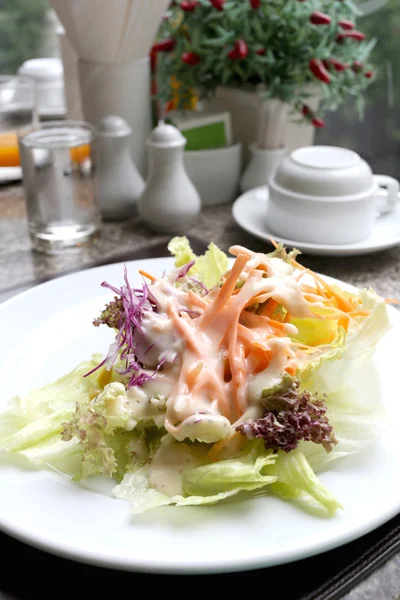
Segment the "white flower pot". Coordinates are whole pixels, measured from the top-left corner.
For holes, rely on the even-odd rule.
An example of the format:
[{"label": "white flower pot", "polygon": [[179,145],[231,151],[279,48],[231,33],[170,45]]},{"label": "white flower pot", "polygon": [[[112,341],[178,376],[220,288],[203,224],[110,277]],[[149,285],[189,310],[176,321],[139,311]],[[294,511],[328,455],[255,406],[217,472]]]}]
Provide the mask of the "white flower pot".
[{"label": "white flower pot", "polygon": [[240,183],[240,188],[243,193],[253,188],[262,186],[267,184],[269,178],[275,171],[283,158],[288,151],[285,147],[272,150],[268,149],[262,149],[258,148],[254,145],[250,146],[251,158],[242,176]]},{"label": "white flower pot", "polygon": [[234,145],[222,148],[206,150],[189,151],[185,151],[184,156],[184,162],[187,173],[200,195],[203,206],[210,206],[219,205],[231,202],[237,197],[242,165],[241,159],[242,155],[242,146],[239,142]]},{"label": "white flower pot", "polygon": [[[219,110],[231,112],[233,134],[234,138],[241,142],[243,146],[243,156],[244,164],[247,164],[251,157],[250,146],[259,138],[260,118],[262,106],[265,101],[263,91],[258,88],[251,90],[223,87],[217,88],[215,96],[203,103],[205,110]],[[291,121],[292,117],[289,113],[283,144],[289,151],[302,147],[312,145],[314,141],[315,128],[306,123],[296,123]],[[307,103],[314,112],[318,109],[320,99],[316,94],[307,99]],[[312,89],[309,94],[314,94]]]}]

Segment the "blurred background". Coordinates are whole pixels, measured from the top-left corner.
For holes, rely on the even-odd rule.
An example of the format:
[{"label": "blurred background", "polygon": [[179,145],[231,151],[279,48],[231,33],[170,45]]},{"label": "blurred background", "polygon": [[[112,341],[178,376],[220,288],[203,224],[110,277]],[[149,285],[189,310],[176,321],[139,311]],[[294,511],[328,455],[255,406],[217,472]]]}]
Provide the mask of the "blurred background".
[{"label": "blurred background", "polygon": [[[360,0],[358,4],[363,14],[359,25],[369,38],[376,38],[378,42],[373,55],[374,64],[378,67],[378,75],[373,83],[366,91],[366,108],[364,122],[358,120],[355,106],[350,103],[336,112],[327,115],[325,128],[317,131],[315,143],[339,145],[354,149],[368,161],[375,172],[381,172],[398,177],[400,172],[400,112],[399,108],[400,86],[400,0]],[[0,0],[0,74],[15,72],[24,61],[34,57],[59,56],[59,45],[57,35],[58,20],[47,0]]]},{"label": "blurred background", "polygon": [[[382,172],[398,177],[400,172],[400,112],[399,108],[400,86],[400,0],[360,0],[358,4],[363,14],[360,25],[369,38],[376,38],[378,42],[374,51],[373,60],[377,68],[378,76],[374,82],[366,91],[366,106],[364,122],[358,120],[355,106],[350,103],[335,113],[328,114],[325,128],[317,131],[314,143],[341,145],[355,150],[368,160],[373,170],[378,173]],[[24,61],[34,57],[59,56],[59,45],[57,37],[58,20],[47,0],[0,0],[0,73],[14,73]]]},{"label": "blurred background", "polygon": [[[355,106],[350,103],[338,111],[327,116],[325,128],[317,131],[314,143],[341,145],[355,150],[368,160],[374,172],[382,172],[398,177],[400,172],[400,112],[399,108],[400,88],[400,0],[360,0],[358,4],[363,14],[360,25],[369,38],[376,38],[378,42],[373,55],[373,60],[377,68],[378,76],[374,82],[366,91],[366,109],[363,123],[358,120]],[[59,56],[59,45],[57,37],[58,20],[47,0],[0,0],[0,73],[14,73],[23,62],[34,57]]]}]

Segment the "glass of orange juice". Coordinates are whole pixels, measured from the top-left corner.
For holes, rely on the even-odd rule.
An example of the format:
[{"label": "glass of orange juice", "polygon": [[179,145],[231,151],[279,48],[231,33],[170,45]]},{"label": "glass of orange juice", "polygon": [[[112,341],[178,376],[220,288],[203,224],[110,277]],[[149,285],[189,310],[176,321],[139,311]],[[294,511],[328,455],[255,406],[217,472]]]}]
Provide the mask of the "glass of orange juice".
[{"label": "glass of orange juice", "polygon": [[20,132],[26,130],[37,123],[35,96],[35,90],[33,81],[28,78],[17,75],[2,75],[0,78],[0,167],[16,167],[20,166],[20,157],[18,143],[18,137]]}]

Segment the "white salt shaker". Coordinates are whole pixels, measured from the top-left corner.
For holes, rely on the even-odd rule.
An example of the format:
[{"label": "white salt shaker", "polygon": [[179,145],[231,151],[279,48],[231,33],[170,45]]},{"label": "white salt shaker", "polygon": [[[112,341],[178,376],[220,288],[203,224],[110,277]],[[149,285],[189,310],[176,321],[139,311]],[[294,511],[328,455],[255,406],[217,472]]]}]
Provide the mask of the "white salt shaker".
[{"label": "white salt shaker", "polygon": [[138,210],[140,215],[149,227],[159,232],[170,233],[185,233],[197,220],[201,207],[201,200],[199,194],[187,174],[184,166],[183,155],[186,140],[176,127],[160,122],[158,126],[154,129],[147,142],[150,158],[150,171],[146,187],[138,202]]},{"label": "white salt shaker", "polygon": [[98,147],[98,199],[104,220],[122,220],[134,216],[137,210],[136,204],[145,186],[143,179],[136,167],[131,156],[131,142],[132,130],[126,120],[117,116],[111,115],[102,119],[99,126],[97,139]]}]

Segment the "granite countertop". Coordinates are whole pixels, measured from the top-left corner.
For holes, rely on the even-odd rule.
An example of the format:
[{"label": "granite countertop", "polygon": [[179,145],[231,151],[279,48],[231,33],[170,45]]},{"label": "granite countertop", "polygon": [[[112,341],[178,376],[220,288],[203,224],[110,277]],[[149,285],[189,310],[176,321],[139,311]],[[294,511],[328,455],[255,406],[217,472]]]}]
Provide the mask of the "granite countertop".
[{"label": "granite countertop", "polygon": [[[17,185],[0,187],[0,302],[29,287],[65,272],[97,264],[107,259],[117,261],[132,251],[168,238],[150,232],[138,217],[122,223],[104,223],[100,238],[96,245],[77,254],[68,254],[57,256],[48,256],[31,251],[21,187]],[[359,257],[343,257],[337,258],[302,256],[302,263],[315,270],[359,286],[373,286],[377,292],[387,297],[400,298],[400,246],[387,251]],[[258,251],[268,251],[269,246],[245,233],[236,225],[231,215],[230,205],[204,209],[198,222],[189,233],[205,241],[213,241],[226,250],[233,244],[242,244]],[[400,592],[400,553],[365,580],[346,596],[344,600],[394,600]]]},{"label": "granite countertop", "polygon": [[[0,299],[10,296],[24,286],[30,286],[61,273],[80,267],[86,267],[97,264],[106,258],[117,260],[131,251],[167,238],[152,232],[137,218],[121,223],[107,223],[103,225],[101,237],[96,245],[77,254],[68,254],[57,256],[49,256],[31,251],[29,238],[26,225],[25,210],[20,185],[0,187]],[[324,257],[302,256],[302,263],[315,270],[359,286],[373,286],[377,292],[387,297],[400,297],[400,246],[383,252],[359,257]],[[235,223],[231,214],[231,205],[207,208],[202,213],[198,222],[188,233],[207,241],[213,241],[226,251],[232,243],[246,245],[257,251],[269,251],[269,245],[262,241],[254,238],[240,229]]]}]

